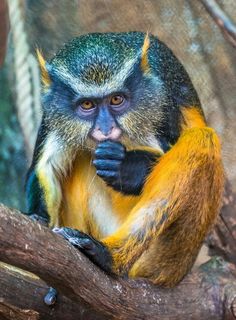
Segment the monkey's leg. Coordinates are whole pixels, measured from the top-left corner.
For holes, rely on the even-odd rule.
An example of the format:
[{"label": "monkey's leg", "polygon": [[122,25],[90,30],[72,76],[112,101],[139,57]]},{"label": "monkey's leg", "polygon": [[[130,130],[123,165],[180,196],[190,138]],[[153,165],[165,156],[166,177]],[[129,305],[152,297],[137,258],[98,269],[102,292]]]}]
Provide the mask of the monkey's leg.
[{"label": "monkey's leg", "polygon": [[180,281],[192,265],[206,234],[213,223],[220,209],[224,177],[220,153],[220,146],[218,138],[213,129],[205,127],[203,128],[193,128],[185,130],[173,148],[162,157],[149,176],[143,190],[141,200],[131,212],[127,220],[117,232],[102,241],[111,253],[113,261],[113,272],[120,274],[127,273],[132,277],[147,277],[159,284],[170,286]]}]

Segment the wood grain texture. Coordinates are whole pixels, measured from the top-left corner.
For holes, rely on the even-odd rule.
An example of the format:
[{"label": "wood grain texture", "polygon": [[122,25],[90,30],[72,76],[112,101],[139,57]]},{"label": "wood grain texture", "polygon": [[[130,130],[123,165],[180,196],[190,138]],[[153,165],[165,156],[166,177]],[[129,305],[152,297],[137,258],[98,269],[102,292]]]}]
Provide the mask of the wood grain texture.
[{"label": "wood grain texture", "polygon": [[77,317],[89,320],[102,320],[105,318],[101,315],[97,314],[95,319],[94,316],[94,312],[91,312],[82,302],[78,304],[78,303],[72,301],[66,297],[60,294],[57,303],[51,307],[46,306],[43,301],[44,297],[48,291],[49,287],[46,283],[33,274],[23,271],[22,270],[0,262],[0,286],[1,290],[0,299],[0,319],[4,317],[11,320],[12,314],[17,319],[32,319],[70,320],[77,319]]}]

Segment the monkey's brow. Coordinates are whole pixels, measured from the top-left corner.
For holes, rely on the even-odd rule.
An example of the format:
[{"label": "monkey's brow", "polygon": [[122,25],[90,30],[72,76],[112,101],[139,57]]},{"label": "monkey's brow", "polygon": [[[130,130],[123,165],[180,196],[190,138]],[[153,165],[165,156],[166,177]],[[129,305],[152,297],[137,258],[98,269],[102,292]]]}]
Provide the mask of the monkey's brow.
[{"label": "monkey's brow", "polygon": [[137,56],[136,58],[128,60],[126,62],[123,69],[118,72],[111,80],[106,83],[102,85],[93,84],[84,82],[80,78],[73,75],[63,66],[59,66],[58,68],[51,71],[51,73],[55,75],[55,77],[63,83],[76,94],[82,94],[85,96],[101,96],[105,94],[109,94],[113,92],[119,91],[123,86],[125,79],[131,74],[135,64],[137,61]]},{"label": "monkey's brow", "polygon": [[54,81],[62,84],[69,90],[73,92],[74,94],[78,94],[77,85],[76,87],[75,82],[76,78],[69,74],[64,68],[59,68],[61,69],[52,69],[50,73]]}]

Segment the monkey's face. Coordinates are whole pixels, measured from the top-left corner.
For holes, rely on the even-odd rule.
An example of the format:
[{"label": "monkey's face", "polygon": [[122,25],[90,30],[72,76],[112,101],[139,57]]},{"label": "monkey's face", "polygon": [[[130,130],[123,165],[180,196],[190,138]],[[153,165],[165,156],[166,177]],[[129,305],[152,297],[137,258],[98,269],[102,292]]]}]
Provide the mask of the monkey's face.
[{"label": "monkey's face", "polygon": [[152,113],[153,109],[152,102],[156,107],[156,101],[148,100],[148,95],[144,97],[142,94],[145,94],[143,84],[140,89],[136,86],[136,91],[139,93],[137,98],[134,90],[128,86],[121,88],[116,92],[114,92],[106,96],[102,96],[91,98],[84,98],[76,101],[75,112],[76,114],[81,120],[90,124],[90,128],[88,134],[88,143],[91,138],[97,143],[108,139],[116,141],[120,140],[125,144],[146,144],[156,141],[155,133],[155,129],[157,125],[157,118],[161,116],[156,113],[154,117]]},{"label": "monkey's face", "polygon": [[90,120],[92,121],[93,125],[88,135],[93,138],[96,142],[100,142],[109,139],[114,141],[119,140],[122,134],[122,129],[118,124],[116,120],[117,116],[122,114],[126,112],[127,108],[129,108],[130,104],[129,98],[123,94],[116,93],[107,97],[103,98],[92,99],[77,101],[76,112],[80,118]]},{"label": "monkey's face", "polygon": [[168,109],[171,102],[162,81],[157,74],[152,73],[150,68],[144,65],[144,61],[147,57],[141,55],[145,35],[139,34],[140,47],[135,48],[123,40],[121,34],[92,34],[77,38],[62,49],[46,66],[50,81],[49,87],[46,91],[43,98],[45,115],[52,129],[57,131],[64,141],[71,144],[88,148],[94,148],[98,142],[108,139],[121,142],[127,145],[143,145],[162,148],[158,139],[159,132],[163,130],[164,125],[168,120]]}]

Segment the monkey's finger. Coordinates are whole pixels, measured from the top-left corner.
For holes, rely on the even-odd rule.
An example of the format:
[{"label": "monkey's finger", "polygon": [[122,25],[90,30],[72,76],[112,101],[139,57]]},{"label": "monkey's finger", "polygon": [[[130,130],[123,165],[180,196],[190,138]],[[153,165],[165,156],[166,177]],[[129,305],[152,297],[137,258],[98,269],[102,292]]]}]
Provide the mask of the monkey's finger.
[{"label": "monkey's finger", "polygon": [[92,161],[97,170],[119,170],[121,163],[121,161],[120,160],[100,159],[96,159]]},{"label": "monkey's finger", "polygon": [[101,170],[97,170],[97,174],[100,178],[101,177],[105,179],[114,178],[119,178],[119,173],[116,171]]},{"label": "monkey's finger", "polygon": [[95,158],[98,159],[104,159],[123,160],[125,158],[125,154],[124,150],[119,149],[115,149],[111,148],[110,149],[101,147],[102,148],[97,148],[95,151]]},{"label": "monkey's finger", "polygon": [[83,238],[75,237],[71,237],[73,238],[69,238],[68,240],[72,245],[77,247],[81,249],[89,250],[93,250],[95,245],[93,241],[89,238]]},{"label": "monkey's finger", "polygon": [[82,232],[78,230],[66,227],[63,227],[61,228],[56,227],[52,229],[53,232],[58,234],[62,236],[66,239],[69,240],[69,238],[76,237],[87,237],[85,236],[87,235]]},{"label": "monkey's finger", "polygon": [[89,251],[94,249],[95,244],[93,239],[91,238],[86,234],[77,230],[76,230],[69,228],[54,228],[53,231],[54,232],[61,235],[62,236],[74,246],[79,248],[83,250],[87,250]]},{"label": "monkey's finger", "polygon": [[[61,235],[73,245],[76,247],[87,256],[95,263],[104,270],[108,272],[111,272],[111,256],[107,248],[99,241],[84,233],[74,229],[63,227],[61,228],[55,228],[52,230],[56,233]],[[50,295],[49,298],[50,300]]]},{"label": "monkey's finger", "polygon": [[125,153],[126,150],[124,146],[120,143],[116,141],[113,141],[108,140],[101,142],[97,145],[96,149],[115,150],[113,152],[116,150],[117,153]]},{"label": "monkey's finger", "polygon": [[97,147],[100,148],[100,147],[107,148],[111,148],[118,149],[122,150],[126,148],[119,142],[111,140],[105,140],[105,141],[98,143]]}]

